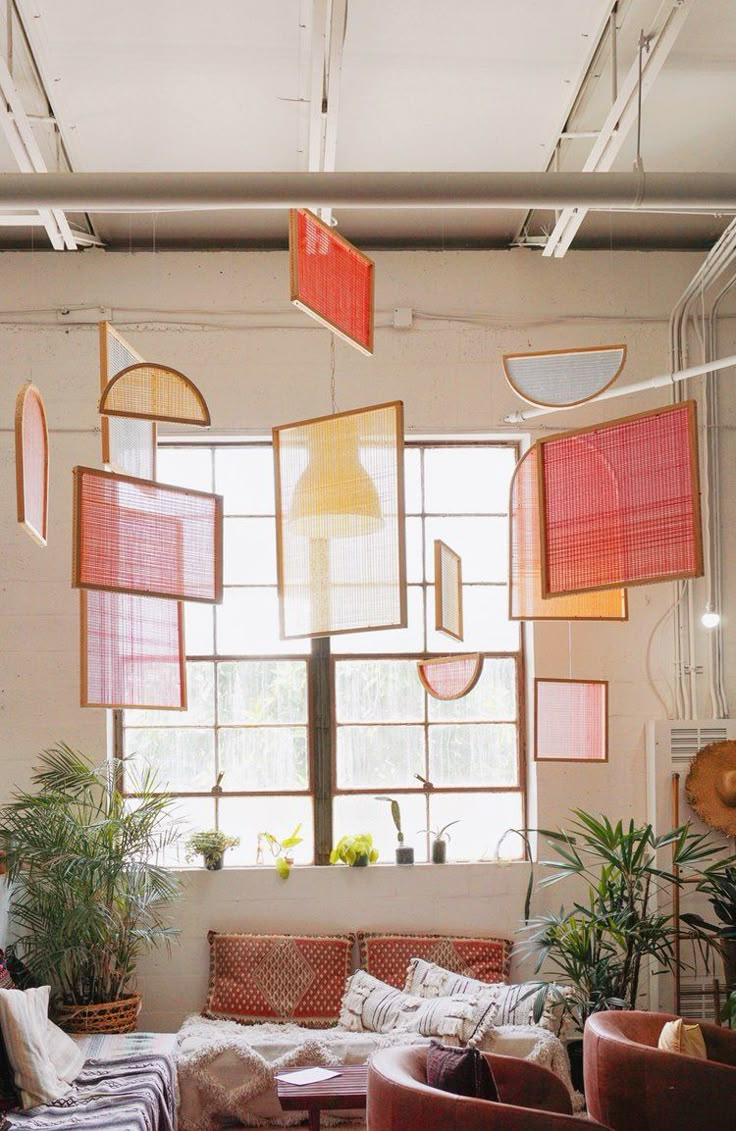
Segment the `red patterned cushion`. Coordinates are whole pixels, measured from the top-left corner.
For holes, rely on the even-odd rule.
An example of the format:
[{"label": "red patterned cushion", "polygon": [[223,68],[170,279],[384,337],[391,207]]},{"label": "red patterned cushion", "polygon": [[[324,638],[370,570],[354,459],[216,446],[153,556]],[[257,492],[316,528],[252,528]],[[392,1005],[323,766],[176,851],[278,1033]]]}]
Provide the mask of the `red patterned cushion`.
[{"label": "red patterned cushion", "polygon": [[221,934],[210,930],[210,973],[205,1016],[251,1024],[277,1020],[291,1020],[305,1026],[322,1027],[337,1024],[346,979],[350,973],[353,936],[320,937],[275,935]]},{"label": "red patterned cushion", "polygon": [[374,977],[400,989],[404,988],[410,958],[419,957],[457,973],[488,982],[507,982],[509,973],[512,941],[502,938],[471,938],[450,936],[359,933],[361,965]]}]

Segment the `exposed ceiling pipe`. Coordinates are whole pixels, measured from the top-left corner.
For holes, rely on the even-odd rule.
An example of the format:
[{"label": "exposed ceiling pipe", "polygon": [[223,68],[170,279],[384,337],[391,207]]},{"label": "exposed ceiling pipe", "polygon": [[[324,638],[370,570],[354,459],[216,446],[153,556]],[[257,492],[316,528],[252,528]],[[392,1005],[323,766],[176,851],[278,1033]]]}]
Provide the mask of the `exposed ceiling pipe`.
[{"label": "exposed ceiling pipe", "polygon": [[612,208],[645,212],[652,209],[701,208],[704,212],[736,213],[736,175],[729,173],[607,173],[445,172],[254,172],[177,172],[0,174],[0,206],[20,208],[65,208],[78,211],[113,212],[142,212],[176,210],[261,209],[324,206],[367,209],[470,208],[562,208],[575,205],[604,210]]}]

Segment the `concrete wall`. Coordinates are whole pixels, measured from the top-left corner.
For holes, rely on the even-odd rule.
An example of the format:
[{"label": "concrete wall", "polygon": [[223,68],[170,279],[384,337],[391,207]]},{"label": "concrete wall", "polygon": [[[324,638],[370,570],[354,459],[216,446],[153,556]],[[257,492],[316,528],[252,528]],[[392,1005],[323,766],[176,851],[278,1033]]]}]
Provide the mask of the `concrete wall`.
[{"label": "concrete wall", "polygon": [[[71,466],[99,463],[97,326],[75,323],[76,307],[109,307],[113,321],[144,355],[188,372],[204,391],[212,411],[212,434],[231,429],[263,434],[274,424],[329,412],[330,336],[286,302],[288,268],[285,253],[109,254],[92,250],[78,255],[8,254],[0,257],[0,415],[0,454],[2,537],[0,544],[0,731],[3,768],[0,800],[27,781],[35,753],[59,738],[102,757],[106,742],[105,713],[78,707],[78,596],[71,589]],[[374,359],[336,343],[336,390],[339,409],[403,398],[409,433],[505,432],[502,416],[519,405],[502,378],[502,352],[625,341],[630,349],[625,381],[668,369],[667,320],[671,307],[700,262],[699,254],[579,253],[554,262],[522,252],[379,253],[376,257],[378,325]],[[520,922],[527,866],[480,864],[398,870],[388,864],[360,872],[297,868],[285,884],[268,868],[185,873],[186,895],[173,914],[183,933],[170,961],[164,953],[144,960],[139,973],[146,1001],[142,1024],[153,1028],[176,1028],[186,1011],[201,1007],[205,983],[207,928],[298,931],[392,928],[512,933]],[[669,621],[657,627],[673,601],[672,585],[660,585],[631,591],[629,624],[538,624],[528,632],[528,674],[610,679],[610,761],[606,766],[542,765],[532,786],[531,822],[547,827],[562,822],[572,804],[620,817],[645,816],[644,730],[646,719],[665,716],[672,697],[672,633]],[[12,420],[17,387],[29,378],[42,388],[52,433],[50,543],[43,552],[15,524]],[[665,402],[656,392],[587,409],[542,423],[555,428],[624,415]],[[724,532],[730,533],[733,499],[729,470],[734,438],[726,431]],[[412,330],[394,330],[389,323],[395,306],[416,311]],[[724,377],[723,422],[733,421],[734,400]],[[721,352],[728,352],[732,323],[725,321]],[[729,536],[726,547],[727,576],[735,546]]]}]

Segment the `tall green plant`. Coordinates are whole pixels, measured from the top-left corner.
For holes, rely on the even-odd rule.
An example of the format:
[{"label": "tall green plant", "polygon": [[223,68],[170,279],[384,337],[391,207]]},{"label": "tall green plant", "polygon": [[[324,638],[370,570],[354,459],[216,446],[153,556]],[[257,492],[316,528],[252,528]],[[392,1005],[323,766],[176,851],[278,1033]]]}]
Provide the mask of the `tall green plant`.
[{"label": "tall green plant", "polygon": [[[638,997],[644,963],[652,961],[663,971],[676,969],[675,924],[665,906],[673,885],[681,887],[686,877],[721,848],[707,836],[691,832],[687,825],[656,837],[651,824],[615,823],[576,808],[569,830],[539,830],[557,855],[555,859],[541,862],[555,871],[541,880],[538,887],[546,888],[572,877],[585,884],[585,895],[570,907],[532,917],[524,928],[527,938],[521,949],[536,956],[535,973],[542,971],[561,977],[571,988],[565,995],[557,994],[581,1029],[590,1013],[611,1008],[633,1008]],[[540,1013],[549,990],[545,986],[534,1005]],[[662,867],[660,854],[665,849],[672,866]]]},{"label": "tall green plant", "polygon": [[44,752],[32,778],[36,790],[15,793],[13,800],[0,810],[0,842],[6,851],[8,875],[11,882],[10,923],[15,936],[14,949],[36,981],[49,984],[65,1004],[91,1004],[117,1000],[129,991],[139,957],[150,948],[170,941],[177,932],[167,924],[166,909],[181,889],[177,877],[154,861],[178,834],[172,822],[172,798],[157,791],[154,777],[147,771],[130,785],[136,800],[126,801],[117,786],[122,763],[113,759],[98,765],[63,743]]}]

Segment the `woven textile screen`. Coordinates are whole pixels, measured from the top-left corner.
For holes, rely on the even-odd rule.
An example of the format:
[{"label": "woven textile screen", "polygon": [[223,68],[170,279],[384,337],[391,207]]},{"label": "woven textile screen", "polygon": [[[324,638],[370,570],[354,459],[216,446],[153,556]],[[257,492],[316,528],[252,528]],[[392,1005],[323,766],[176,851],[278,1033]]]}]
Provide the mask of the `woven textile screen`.
[{"label": "woven textile screen", "polygon": [[103,591],[81,590],[80,596],[81,640],[81,705],[87,707],[157,709],[185,709],[187,705],[183,621],[183,604],[179,601]]},{"label": "woven textile screen", "polygon": [[503,362],[505,375],[509,384],[521,398],[534,405],[559,407],[581,404],[600,394],[614,382],[622,371],[626,358],[626,345],[616,345],[544,352],[504,355]]},{"label": "woven textile screen", "polygon": [[542,586],[544,595],[580,592],[620,585],[637,585],[703,574],[699,491],[696,405],[690,401],[669,407],[539,441]]},{"label": "woven textile screen", "polygon": [[434,543],[435,587],[435,625],[436,629],[458,640],[463,640],[462,564],[460,556],[442,541],[437,538]]},{"label": "woven textile screen", "polygon": [[290,210],[289,233],[291,297],[292,302],[365,353],[373,354],[374,288],[374,263],[345,239],[323,223],[308,210]]},{"label": "woven textile screen", "polygon": [[417,666],[420,679],[426,691],[436,699],[445,700],[459,699],[470,692],[478,682],[483,669],[483,658],[481,654],[476,653],[457,656],[450,656],[418,661]]},{"label": "woven textile screen", "polygon": [[403,465],[403,404],[395,402],[273,429],[276,493],[278,588],[282,638],[316,636],[389,627],[405,627],[407,622]]},{"label": "woven textile screen", "polygon": [[205,426],[210,425],[210,414],[204,397],[190,379],[178,371],[162,365],[141,362],[129,366],[113,376],[104,389],[100,401],[99,410],[102,415],[181,423]]},{"label": "woven textile screen", "polygon": [[35,541],[45,546],[47,542],[49,449],[47,423],[43,401],[39,390],[30,383],[22,387],[17,395],[15,419],[15,453],[18,521]]},{"label": "woven textile screen", "polygon": [[606,681],[588,681],[535,679],[535,759],[542,761],[607,761],[608,755],[607,697],[608,685]]},{"label": "woven textile screen", "polygon": [[[116,471],[145,479],[156,479],[155,455],[156,451],[157,431],[155,421],[101,416],[102,461]],[[100,389],[102,394],[112,377],[126,367],[144,360],[108,322],[100,322],[99,327],[100,371]]]},{"label": "woven textile screen", "polygon": [[582,619],[627,620],[627,599],[625,590],[618,588],[588,593],[542,598],[538,493],[538,450],[536,445],[527,451],[516,467],[510,493],[510,583],[509,587],[510,619]]},{"label": "woven textile screen", "polygon": [[74,538],[73,585],[79,587],[206,602],[220,602],[222,598],[222,497],[123,476],[84,467],[76,467],[74,471]]}]

